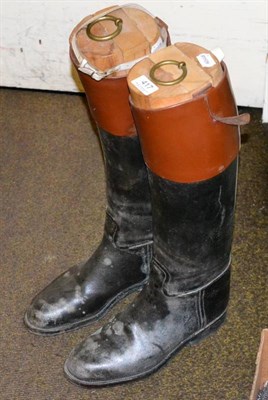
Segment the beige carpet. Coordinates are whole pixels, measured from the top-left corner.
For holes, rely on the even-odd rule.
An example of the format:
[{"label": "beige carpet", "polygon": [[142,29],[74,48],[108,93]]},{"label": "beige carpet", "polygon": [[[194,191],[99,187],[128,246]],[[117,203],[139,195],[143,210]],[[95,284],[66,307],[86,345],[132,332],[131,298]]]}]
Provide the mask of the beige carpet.
[{"label": "beige carpet", "polygon": [[[260,121],[261,110],[251,110],[253,123],[246,128],[241,153],[235,235],[234,239],[232,287],[228,321],[220,331],[197,346],[186,348],[168,363],[166,367],[147,379],[133,383],[101,389],[84,389],[69,383],[64,376],[62,367],[65,359],[73,346],[99,327],[100,323],[84,329],[52,338],[39,337],[27,332],[22,321],[24,312],[32,297],[55,277],[74,263],[84,261],[95,248],[102,233],[105,205],[104,179],[102,158],[97,138],[92,129],[83,96],[76,95],[3,89],[0,96],[1,104],[1,216],[2,223],[1,260],[1,322],[0,359],[1,363],[0,384],[2,400],[78,400],[87,399],[96,400],[111,399],[122,400],[135,399],[158,400],[247,400],[251,389],[261,329],[268,326],[267,265],[267,197],[268,138]],[[121,303],[100,322],[107,320],[125,304]]]}]

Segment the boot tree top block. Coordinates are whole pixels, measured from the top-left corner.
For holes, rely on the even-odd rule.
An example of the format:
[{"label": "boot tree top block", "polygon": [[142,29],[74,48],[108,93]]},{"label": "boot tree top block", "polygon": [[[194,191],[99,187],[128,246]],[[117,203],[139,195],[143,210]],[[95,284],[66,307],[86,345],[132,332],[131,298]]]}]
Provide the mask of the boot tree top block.
[{"label": "boot tree top block", "polygon": [[[162,47],[163,41],[161,35],[161,28],[159,25],[159,20],[155,18],[142,7],[133,5],[125,5],[121,7],[116,6],[103,9],[94,14],[83,19],[74,29],[70,38],[71,47],[75,45],[81,57],[97,70],[106,71],[121,65],[141,58],[157,49]],[[113,72],[112,77],[119,77],[126,76],[128,67],[118,72]]]},{"label": "boot tree top block", "polygon": [[[222,79],[223,75],[222,67],[220,63],[213,53],[202,47],[191,43],[177,43],[151,55],[138,63],[130,70],[127,78],[133,104],[138,108],[147,109],[157,109],[182,103],[191,100],[201,94],[204,94],[209,88],[217,86]],[[152,92],[146,92],[146,87],[152,83]],[[185,63],[182,66],[178,63]],[[144,81],[141,80],[145,77]]]}]

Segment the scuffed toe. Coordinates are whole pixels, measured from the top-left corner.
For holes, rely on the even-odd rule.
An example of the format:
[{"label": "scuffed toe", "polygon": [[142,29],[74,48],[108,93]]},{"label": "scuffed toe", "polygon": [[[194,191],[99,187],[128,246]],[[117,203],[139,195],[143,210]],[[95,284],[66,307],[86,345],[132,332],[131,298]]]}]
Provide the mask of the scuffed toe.
[{"label": "scuffed toe", "polygon": [[113,384],[126,380],[129,373],[127,366],[130,360],[131,356],[129,349],[132,334],[129,335],[123,322],[113,319],[100,330],[96,332],[81,343],[73,350],[66,361],[64,369],[68,378],[75,383],[82,385],[93,386],[100,386]]},{"label": "scuffed toe", "polygon": [[96,331],[96,334],[91,336],[72,351],[65,363],[64,370],[68,378],[72,381],[78,384],[91,385],[103,385],[112,379],[112,367],[109,363],[108,357],[106,357],[106,362],[103,363],[105,357],[104,354],[104,349],[100,348],[98,333]]},{"label": "scuffed toe", "polygon": [[46,300],[42,299],[35,299],[30,306],[26,312],[24,317],[24,321],[26,325],[29,329],[35,333],[44,334],[55,334],[59,332],[59,327],[62,323],[62,319],[63,309],[68,309],[69,314],[72,311],[69,305],[66,300],[62,298],[57,301],[57,302],[49,304]]},{"label": "scuffed toe", "polygon": [[68,323],[72,322],[73,323],[78,316],[83,317],[83,311],[82,306],[84,302],[80,286],[78,284],[75,280],[78,268],[77,265],[57,278],[34,298],[24,316],[24,321],[27,327],[33,332],[39,334],[56,334],[68,328]]}]

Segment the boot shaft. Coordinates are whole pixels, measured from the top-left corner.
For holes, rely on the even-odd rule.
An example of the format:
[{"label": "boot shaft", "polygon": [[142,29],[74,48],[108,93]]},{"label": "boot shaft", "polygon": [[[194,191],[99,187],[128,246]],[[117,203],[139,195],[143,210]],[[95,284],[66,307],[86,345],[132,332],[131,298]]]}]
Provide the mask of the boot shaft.
[{"label": "boot shaft", "polygon": [[[149,56],[150,61],[142,61],[132,68],[128,77],[134,118],[141,141],[143,155],[149,171],[153,216],[153,233],[154,239],[153,252],[154,264],[163,272],[164,288],[167,295],[172,296],[195,290],[212,282],[229,267],[233,232],[237,177],[238,155],[240,144],[240,135],[239,126],[247,120],[247,116],[238,116],[236,105],[228,77],[226,65],[213,60],[213,72],[201,67],[191,55],[207,51],[195,45],[178,44],[162,50],[158,54]],[[135,86],[135,78],[143,73],[146,78],[152,79],[151,73],[155,61],[159,62],[161,76],[155,80],[156,88],[154,93],[144,99]],[[166,55],[178,58],[166,61],[180,66],[183,60],[187,74],[180,83],[160,86],[166,76],[170,79],[171,69],[164,74]]]},{"label": "boot shaft", "polygon": [[139,139],[137,135],[127,136],[115,136],[99,128],[99,136],[101,141],[104,158],[106,181],[107,209],[107,214],[105,228],[105,232],[116,245],[121,248],[127,248],[152,241],[152,226],[151,203],[147,170],[145,166],[140,147]]},{"label": "boot shaft", "polygon": [[[129,92],[126,77],[127,69],[122,69],[122,65],[128,67],[134,64],[135,60],[156,49],[155,42],[161,47],[166,45],[168,38],[167,28],[163,22],[158,19],[154,18],[145,11],[134,7],[122,6],[100,11],[94,16],[86,18],[74,29],[70,39],[70,55],[73,63],[76,68],[85,91],[90,111],[97,125],[105,162],[107,204],[108,202],[105,230],[106,235],[120,248],[128,248],[152,241],[152,227],[151,206],[147,171],[144,163],[136,130],[129,103]],[[122,21],[122,31],[107,41],[100,41],[96,38],[92,39],[91,34],[96,28],[99,37],[105,38],[113,22],[108,19],[116,17]],[[104,70],[108,67],[109,71],[99,79],[103,71],[100,71],[100,67]],[[146,35],[141,34],[141,29],[145,29]],[[107,30],[101,30],[106,26]],[[125,39],[129,37],[129,43]],[[88,35],[89,26],[91,31]],[[84,68],[86,64],[89,69]],[[145,20],[147,24],[143,26]]]},{"label": "boot shaft", "polygon": [[230,258],[234,223],[235,197],[238,162],[236,158],[224,172],[213,178],[199,182],[186,184],[173,182],[159,177],[151,172],[149,172],[152,198],[154,247],[154,256],[155,262],[166,274],[164,286],[167,293],[171,295],[193,290],[208,283],[218,276],[230,263]]}]

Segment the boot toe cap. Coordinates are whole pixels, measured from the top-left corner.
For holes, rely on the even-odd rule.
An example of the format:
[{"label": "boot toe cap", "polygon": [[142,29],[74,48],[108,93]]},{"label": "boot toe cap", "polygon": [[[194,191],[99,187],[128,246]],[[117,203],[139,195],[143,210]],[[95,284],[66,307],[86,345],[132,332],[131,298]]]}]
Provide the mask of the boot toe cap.
[{"label": "boot toe cap", "polygon": [[101,329],[90,336],[76,347],[73,350],[66,361],[64,369],[67,376],[70,380],[81,385],[92,386],[101,386],[119,383],[127,379],[130,372],[129,368],[131,365],[131,358],[129,352],[129,347],[131,347],[131,339],[124,334],[123,329],[123,323],[114,319]]},{"label": "boot toe cap", "polygon": [[144,374],[147,364],[143,354],[142,343],[136,342],[131,328],[119,320],[114,319],[75,348],[73,350],[66,361],[64,369],[67,376],[71,381],[80,385],[91,386],[100,386],[111,385],[126,382]]},{"label": "boot toe cap", "polygon": [[26,312],[24,318],[25,325],[33,332],[39,334],[55,334],[68,329],[68,325],[75,323],[79,316],[80,320],[85,317],[84,304],[85,302],[81,288],[75,279],[77,268],[76,266],[71,269],[57,278],[52,282],[35,297]]},{"label": "boot toe cap", "polygon": [[105,363],[104,357],[99,354],[98,350],[99,346],[98,342],[93,340],[90,336],[89,338],[72,351],[65,363],[64,370],[68,378],[73,382],[81,385],[94,386],[108,384],[114,378],[113,373],[113,366],[109,364],[109,359],[107,358]]},{"label": "boot toe cap", "polygon": [[[67,302],[63,299],[61,299],[57,302],[51,304],[47,302],[43,299],[35,299],[30,306],[26,312],[24,317],[24,321],[27,327],[33,332],[42,334],[57,333],[61,328],[63,321],[64,309],[66,309]],[[69,309],[69,313],[71,313],[72,309]]]}]

